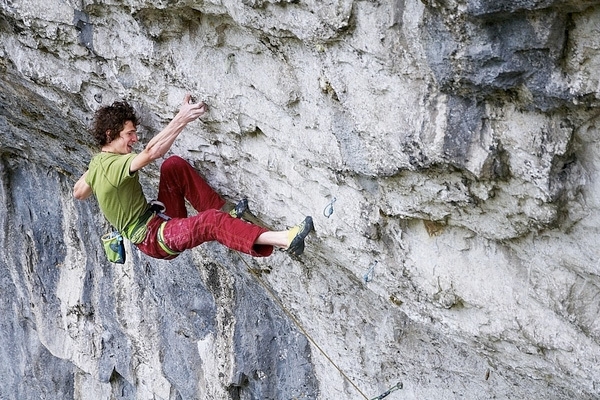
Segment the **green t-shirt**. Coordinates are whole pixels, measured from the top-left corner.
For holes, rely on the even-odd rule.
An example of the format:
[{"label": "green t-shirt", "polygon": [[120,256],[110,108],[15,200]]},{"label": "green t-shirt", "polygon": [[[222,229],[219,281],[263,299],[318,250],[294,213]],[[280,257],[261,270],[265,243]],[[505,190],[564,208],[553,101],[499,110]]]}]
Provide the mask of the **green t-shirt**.
[{"label": "green t-shirt", "polygon": [[138,154],[132,153],[124,155],[103,152],[94,156],[90,162],[87,175],[85,181],[92,189],[98,201],[101,210],[109,222],[120,232],[125,236],[129,225],[134,226],[141,216],[147,211],[149,207],[141,186],[137,172],[130,174],[130,166],[133,159]]}]

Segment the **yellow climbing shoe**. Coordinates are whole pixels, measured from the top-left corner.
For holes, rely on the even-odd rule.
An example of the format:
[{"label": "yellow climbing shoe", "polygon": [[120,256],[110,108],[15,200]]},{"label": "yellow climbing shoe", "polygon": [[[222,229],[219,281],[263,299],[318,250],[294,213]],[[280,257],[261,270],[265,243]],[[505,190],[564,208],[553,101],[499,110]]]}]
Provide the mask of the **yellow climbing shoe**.
[{"label": "yellow climbing shoe", "polygon": [[292,254],[298,256],[302,254],[304,250],[305,244],[304,240],[308,235],[314,228],[313,221],[311,216],[307,216],[303,222],[295,226],[288,231],[289,246],[286,251]]},{"label": "yellow climbing shoe", "polygon": [[243,199],[239,201],[233,209],[229,211],[229,214],[234,218],[236,218],[241,219],[246,212],[249,211],[248,201],[247,198],[243,198]]}]

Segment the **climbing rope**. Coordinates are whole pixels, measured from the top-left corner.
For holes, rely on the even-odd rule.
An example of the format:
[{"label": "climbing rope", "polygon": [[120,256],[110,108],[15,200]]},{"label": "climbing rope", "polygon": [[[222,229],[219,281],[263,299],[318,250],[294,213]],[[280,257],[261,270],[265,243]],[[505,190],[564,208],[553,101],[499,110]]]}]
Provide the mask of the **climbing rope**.
[{"label": "climbing rope", "polygon": [[304,335],[326,359],[336,368],[343,378],[349,382],[363,397],[365,400],[370,400],[353,381],[345,374],[329,356],[317,343],[303,327],[300,323],[283,304],[271,289],[255,271],[255,270],[250,267],[246,260],[242,258],[238,251],[236,253],[240,259],[246,266],[248,270],[264,288],[283,311],[292,321]]},{"label": "climbing rope", "polygon": [[398,382],[395,386],[391,387],[389,390],[378,396],[373,398],[369,398],[343,371],[332,359],[318,344],[289,310],[285,306],[272,290],[261,277],[259,272],[254,268],[251,268],[247,261],[241,256],[239,252],[235,251],[242,262],[246,265],[248,272],[250,272],[278,305],[281,309],[290,319],[303,334],[327,360],[340,374],[365,400],[381,400],[383,399],[393,392],[403,387],[402,382]]}]

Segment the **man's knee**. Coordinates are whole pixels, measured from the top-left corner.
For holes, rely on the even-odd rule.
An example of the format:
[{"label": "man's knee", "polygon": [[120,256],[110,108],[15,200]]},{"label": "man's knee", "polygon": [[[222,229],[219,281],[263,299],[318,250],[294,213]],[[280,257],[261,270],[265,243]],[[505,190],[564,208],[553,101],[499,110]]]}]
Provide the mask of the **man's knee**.
[{"label": "man's knee", "polygon": [[166,170],[175,169],[179,169],[183,167],[189,167],[189,163],[180,157],[176,155],[173,155],[169,157],[162,163],[161,168],[161,172],[164,172]]}]

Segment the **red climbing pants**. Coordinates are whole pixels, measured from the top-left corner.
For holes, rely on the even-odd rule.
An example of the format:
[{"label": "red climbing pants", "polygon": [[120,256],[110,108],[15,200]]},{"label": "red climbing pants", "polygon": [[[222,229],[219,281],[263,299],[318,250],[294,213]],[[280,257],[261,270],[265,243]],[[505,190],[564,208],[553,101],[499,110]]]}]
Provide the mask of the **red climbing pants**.
[{"label": "red climbing pants", "polygon": [[[190,164],[178,156],[171,156],[162,163],[160,178],[158,200],[165,204],[166,209],[165,214],[172,218],[166,224],[163,231],[164,242],[168,248],[176,252],[181,252],[209,241],[216,241],[232,249],[257,257],[268,256],[272,253],[274,247],[266,245],[254,245],[255,240],[267,230],[263,228],[232,217],[227,213],[220,211],[225,202],[204,180]],[[165,220],[155,215],[148,224],[148,232],[144,241],[137,245],[140,250],[146,254],[155,258],[168,259],[175,258],[163,250],[158,242],[158,231],[160,226]],[[185,200],[196,210],[198,214],[188,217]]]}]

